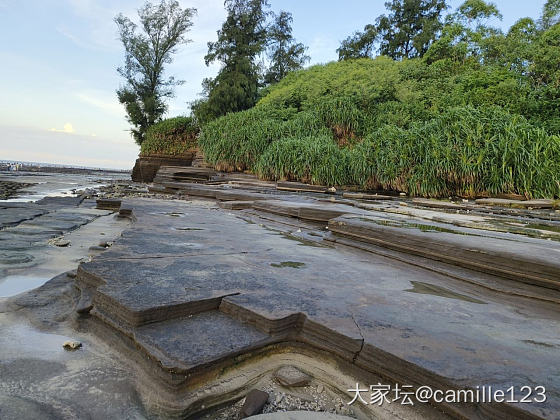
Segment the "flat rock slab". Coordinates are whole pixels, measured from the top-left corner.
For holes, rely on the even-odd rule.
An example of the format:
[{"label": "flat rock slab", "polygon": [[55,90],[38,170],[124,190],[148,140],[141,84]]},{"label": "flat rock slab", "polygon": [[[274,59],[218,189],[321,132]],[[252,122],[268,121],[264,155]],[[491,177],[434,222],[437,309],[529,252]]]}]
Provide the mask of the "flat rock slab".
[{"label": "flat rock slab", "polygon": [[296,182],[277,182],[276,187],[279,190],[299,192],[314,192],[325,193],[328,191],[328,187],[319,185],[313,185]]},{"label": "flat rock slab", "polygon": [[252,192],[232,190],[220,190],[216,192],[216,199],[223,201],[232,201],[236,200],[241,201],[249,201],[264,200],[271,197],[269,195],[256,193]]},{"label": "flat rock slab", "polygon": [[115,210],[115,211],[119,209],[121,205],[121,200],[115,199],[97,199],[96,202],[96,208],[98,209],[111,210]]},{"label": "flat rock slab", "polygon": [[507,234],[485,234],[479,230],[464,228],[453,228],[445,227],[440,224],[427,224],[423,225],[384,220],[376,217],[351,215],[337,218],[329,221],[329,230],[337,234],[397,250],[501,276],[522,282],[554,289],[560,291],[560,243],[529,238],[513,238]]},{"label": "flat rock slab", "polygon": [[321,202],[293,202],[281,200],[266,200],[256,202],[253,206],[254,209],[280,215],[295,217],[304,220],[315,222],[327,222],[331,219],[338,217],[345,214],[362,214],[364,212],[352,206],[341,204],[333,204]]},{"label": "flat rock slab", "polygon": [[391,200],[398,199],[399,197],[384,195],[372,194],[362,193],[344,192],[343,195],[344,198],[353,199],[375,200]]},{"label": "flat rock slab", "polygon": [[252,208],[254,201],[226,201],[224,202],[219,202],[218,204],[220,208],[232,210],[240,210],[250,208]]},{"label": "flat rock slab", "polygon": [[4,228],[10,226],[15,226],[23,221],[32,219],[46,213],[45,209],[38,208],[36,205],[32,204],[26,206],[22,205],[18,206],[6,206],[2,204],[0,207],[0,228]]},{"label": "flat rock slab", "polygon": [[36,204],[40,206],[57,207],[59,208],[64,207],[70,207],[74,206],[76,207],[80,205],[84,201],[85,197],[84,195],[73,197],[46,197],[36,202]]},{"label": "flat rock slab", "polygon": [[[77,280],[98,279],[99,285],[95,293],[93,315],[114,322],[117,327],[140,332],[138,337],[155,360],[173,359],[172,354],[200,367],[230,347],[232,354],[260,343],[261,337],[282,340],[289,334],[309,346],[333,354],[368,371],[376,371],[403,384],[415,384],[462,387],[490,385],[505,389],[512,385],[546,386],[548,399],[545,404],[524,404],[518,408],[553,419],[560,410],[560,316],[557,307],[537,301],[512,297],[473,286],[446,275],[352,248],[312,245],[291,235],[243,220],[226,211],[194,203],[130,200],[138,220],[114,245],[90,263],[82,263]],[[199,332],[214,321],[197,317],[200,312],[217,310],[233,320],[221,319],[215,323],[232,326],[228,332],[213,332],[221,340],[214,351],[204,343],[213,338]],[[177,332],[183,328],[189,332],[190,344]],[[258,331],[241,327],[238,321],[255,326]],[[188,318],[198,325],[188,325]],[[473,237],[473,244],[482,239]]]},{"label": "flat rock slab", "polygon": [[545,209],[556,208],[560,207],[560,200],[549,200],[545,199],[533,200],[514,200],[495,198],[486,198],[484,199],[477,199],[476,204],[482,205],[499,206],[503,207],[524,208]]},{"label": "flat rock slab", "polygon": [[264,340],[268,340],[269,336],[248,325],[235,320],[218,311],[208,311],[184,318],[170,320],[155,324],[153,323],[135,329],[135,340],[147,350],[148,354],[159,354],[161,362],[167,367],[176,369],[180,367],[184,369],[226,356],[254,347]]}]

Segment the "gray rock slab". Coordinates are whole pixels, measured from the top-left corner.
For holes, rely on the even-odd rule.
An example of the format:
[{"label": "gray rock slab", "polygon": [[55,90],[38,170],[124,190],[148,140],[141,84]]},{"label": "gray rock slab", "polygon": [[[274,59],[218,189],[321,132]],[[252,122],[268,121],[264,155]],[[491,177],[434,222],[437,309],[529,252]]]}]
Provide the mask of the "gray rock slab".
[{"label": "gray rock slab", "polygon": [[560,290],[560,243],[519,236],[497,233],[486,234],[476,229],[448,227],[436,224],[419,224],[385,220],[376,217],[347,215],[329,221],[329,230],[335,233],[425,257],[507,277],[512,279],[553,289]]},{"label": "gray rock slab", "polygon": [[177,368],[177,366],[190,367],[236,353],[255,346],[270,337],[255,328],[235,320],[218,311],[208,311],[185,318],[169,320],[158,323],[152,323],[135,329],[135,340],[152,354],[159,354],[168,366]]},{"label": "gray rock slab", "polygon": [[[560,411],[560,351],[560,317],[556,306],[532,299],[516,298],[470,285],[452,277],[392,259],[346,247],[327,247],[302,241],[291,235],[248,222],[224,211],[192,203],[131,200],[138,221],[109,249],[90,263],[82,264],[78,277],[101,279],[94,299],[100,307],[99,316],[120,317],[134,328],[151,328],[157,340],[181,351],[181,344],[170,335],[167,339],[160,323],[143,325],[147,322],[183,317],[216,308],[233,319],[254,325],[262,332],[277,338],[291,332],[299,340],[354,362],[363,369],[370,369],[405,383],[428,383],[470,387],[479,385],[542,384],[549,390],[547,403],[524,405],[522,409],[550,418]],[[443,232],[420,232],[426,234],[425,247]],[[482,241],[478,235],[472,243]]]},{"label": "gray rock slab", "polygon": [[41,215],[45,213],[46,211],[42,209],[38,208],[34,205],[30,205],[27,207],[20,206],[8,207],[0,207],[0,228],[17,225],[23,221],[32,219]]}]

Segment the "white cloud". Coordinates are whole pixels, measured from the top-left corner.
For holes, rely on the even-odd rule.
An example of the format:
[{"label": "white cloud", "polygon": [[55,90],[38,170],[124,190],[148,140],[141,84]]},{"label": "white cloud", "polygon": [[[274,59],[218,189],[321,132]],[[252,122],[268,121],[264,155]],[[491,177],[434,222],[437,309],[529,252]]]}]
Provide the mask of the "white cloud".
[{"label": "white cloud", "polygon": [[65,123],[62,129],[52,128],[48,130],[54,132],[66,133],[70,134],[75,133],[75,131],[71,123]]}]

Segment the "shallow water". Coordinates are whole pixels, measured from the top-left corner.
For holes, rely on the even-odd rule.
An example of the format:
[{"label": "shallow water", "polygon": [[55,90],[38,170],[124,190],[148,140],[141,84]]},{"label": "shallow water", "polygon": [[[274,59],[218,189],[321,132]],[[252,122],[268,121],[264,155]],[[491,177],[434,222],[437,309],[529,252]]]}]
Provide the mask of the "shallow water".
[{"label": "shallow water", "polygon": [[42,285],[52,277],[24,275],[10,275],[0,279],[0,297],[9,297],[14,296],[18,294],[38,287]]},{"label": "shallow water", "polygon": [[30,172],[5,172],[0,172],[0,181],[4,181],[28,183],[35,184],[20,191],[17,196],[6,200],[0,200],[0,202],[20,202],[37,201],[45,197],[75,196],[74,190],[82,190],[88,188],[92,188],[107,184],[112,180],[128,180],[131,176],[127,174],[79,174],[52,173]]}]

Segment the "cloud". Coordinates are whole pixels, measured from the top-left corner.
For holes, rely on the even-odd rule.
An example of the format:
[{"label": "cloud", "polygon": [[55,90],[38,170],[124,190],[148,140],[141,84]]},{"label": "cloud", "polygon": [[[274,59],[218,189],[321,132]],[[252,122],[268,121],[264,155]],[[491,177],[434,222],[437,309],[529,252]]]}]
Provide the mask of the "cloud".
[{"label": "cloud", "polygon": [[105,113],[120,117],[125,117],[125,112],[124,107],[119,103],[114,92],[109,93],[100,91],[85,91],[83,92],[76,93],[76,97],[82,102],[92,106],[105,112]]},{"label": "cloud", "polygon": [[54,132],[67,133],[71,134],[75,132],[75,131],[71,123],[66,123],[65,125],[64,123],[63,129],[52,128],[48,130]]}]

